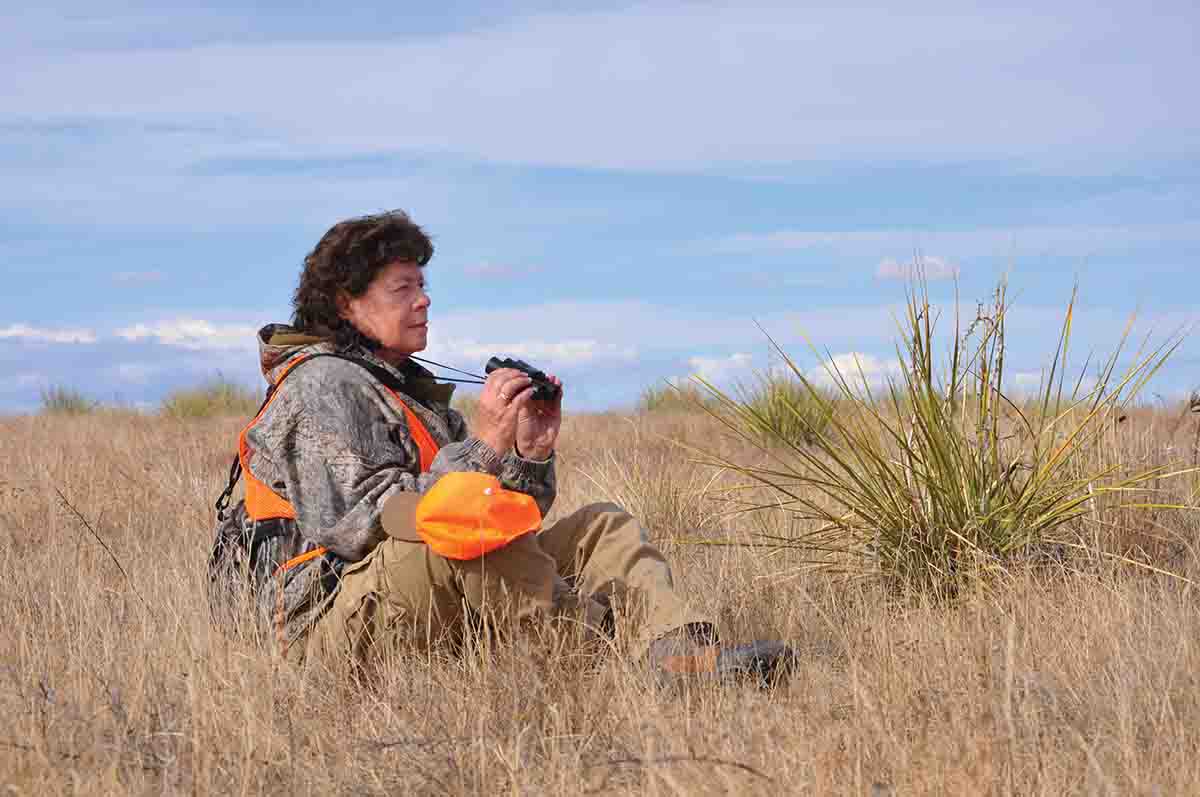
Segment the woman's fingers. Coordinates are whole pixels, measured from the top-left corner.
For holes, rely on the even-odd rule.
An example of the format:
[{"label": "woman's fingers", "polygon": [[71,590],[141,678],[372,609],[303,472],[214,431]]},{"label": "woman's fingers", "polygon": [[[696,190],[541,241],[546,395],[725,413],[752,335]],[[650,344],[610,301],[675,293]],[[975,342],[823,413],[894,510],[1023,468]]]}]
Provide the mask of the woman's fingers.
[{"label": "woman's fingers", "polygon": [[476,420],[476,434],[487,441],[492,448],[502,455],[511,449],[515,442],[520,413],[532,394],[532,380],[525,374],[514,369],[500,369],[490,374],[480,398],[480,410]]},{"label": "woman's fingers", "polygon": [[482,439],[500,455],[507,453],[514,445],[520,409],[528,399],[522,398],[532,385],[529,377],[514,369],[500,369],[489,375],[480,397],[480,407],[473,425],[475,434]]},{"label": "woman's fingers", "polygon": [[480,398],[481,404],[497,416],[503,416],[506,412],[513,399],[529,381],[528,377],[517,371],[510,369],[501,369],[490,375]]},{"label": "woman's fingers", "polygon": [[521,389],[522,385],[530,382],[529,377],[521,372],[514,369],[500,369],[490,374],[485,384],[485,393],[491,392],[505,402],[511,401],[516,394]]},{"label": "woman's fingers", "polygon": [[508,404],[506,414],[511,415],[514,425],[517,421],[517,418],[520,412],[528,405],[532,398],[535,388],[530,380],[527,379],[525,383],[514,396]]},{"label": "woman's fingers", "polygon": [[528,376],[519,373],[514,378],[504,381],[498,388],[499,397],[506,402],[513,402],[518,395],[532,384]]}]

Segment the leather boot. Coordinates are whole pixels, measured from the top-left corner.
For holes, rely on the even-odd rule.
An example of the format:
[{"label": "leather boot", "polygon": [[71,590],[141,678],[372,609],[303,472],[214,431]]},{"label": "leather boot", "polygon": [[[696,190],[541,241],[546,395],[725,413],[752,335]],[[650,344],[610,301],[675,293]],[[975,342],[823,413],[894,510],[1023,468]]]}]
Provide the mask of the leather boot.
[{"label": "leather boot", "polygon": [[771,686],[792,670],[796,663],[796,654],[787,644],[778,641],[760,640],[736,646],[721,645],[714,627],[706,623],[686,626],[657,639],[651,643],[648,655],[651,665],[659,676],[668,680],[691,677],[724,681],[747,680],[753,681],[764,687]]}]

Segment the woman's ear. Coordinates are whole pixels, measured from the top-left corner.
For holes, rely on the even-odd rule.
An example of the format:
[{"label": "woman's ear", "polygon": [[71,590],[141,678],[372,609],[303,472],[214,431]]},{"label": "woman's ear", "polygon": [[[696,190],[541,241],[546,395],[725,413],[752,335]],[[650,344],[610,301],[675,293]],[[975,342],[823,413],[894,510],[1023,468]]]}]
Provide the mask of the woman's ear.
[{"label": "woman's ear", "polygon": [[351,320],[352,307],[351,306],[351,298],[347,292],[343,290],[338,290],[335,299],[336,307],[339,317],[347,321]]}]

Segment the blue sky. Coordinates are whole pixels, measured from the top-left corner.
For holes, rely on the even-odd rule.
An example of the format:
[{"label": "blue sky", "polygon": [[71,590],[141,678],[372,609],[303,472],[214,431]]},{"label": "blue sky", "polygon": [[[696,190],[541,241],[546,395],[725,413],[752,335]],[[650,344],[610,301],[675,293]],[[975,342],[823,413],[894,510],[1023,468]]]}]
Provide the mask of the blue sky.
[{"label": "blue sky", "polygon": [[[6,65],[0,80],[0,412],[30,411],[48,385],[71,385],[101,399],[153,406],[167,391],[219,374],[255,385],[254,328],[286,318],[301,259],[326,228],[342,217],[404,207],[436,237],[430,356],[476,368],[492,353],[520,354],[563,375],[575,408],[630,405],[644,386],[697,372],[729,383],[768,365],[760,324],[815,368],[801,341],[805,335],[833,355],[860,352],[869,367],[885,374],[906,265],[920,252],[943,301],[958,291],[969,309],[1007,272],[1018,300],[1012,326],[1014,371],[1037,372],[1075,281],[1082,297],[1075,351],[1107,351],[1135,310],[1141,331],[1169,332],[1197,319],[1200,254],[1200,109],[1195,101],[1200,13],[1191,3],[1101,8],[1093,4],[916,4],[897,11],[884,4],[506,3],[308,5],[285,4],[51,3],[10,16],[0,35]],[[1189,341],[1154,389],[1170,397],[1200,384],[1200,347]]]}]

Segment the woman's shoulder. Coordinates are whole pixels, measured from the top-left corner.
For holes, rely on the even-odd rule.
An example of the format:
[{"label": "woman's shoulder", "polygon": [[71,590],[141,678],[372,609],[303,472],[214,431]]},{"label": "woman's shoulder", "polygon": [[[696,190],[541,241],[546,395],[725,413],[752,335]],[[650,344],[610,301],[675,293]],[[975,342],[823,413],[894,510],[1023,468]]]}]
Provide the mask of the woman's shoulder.
[{"label": "woman's shoulder", "polygon": [[370,363],[351,354],[320,349],[298,352],[283,378],[277,381],[278,389],[283,390],[285,385],[292,386],[300,384],[312,389],[348,387],[378,383],[379,379],[372,371]]},{"label": "woman's shoulder", "polygon": [[334,352],[316,351],[298,355],[290,373],[292,379],[303,378],[308,380],[321,379],[358,380],[371,378],[362,366],[346,355]]},{"label": "woman's shoulder", "polygon": [[314,411],[324,415],[346,416],[369,411],[374,413],[387,407],[386,395],[380,382],[367,368],[350,358],[318,352],[298,360],[276,384],[277,400],[284,414],[311,415]]}]

